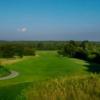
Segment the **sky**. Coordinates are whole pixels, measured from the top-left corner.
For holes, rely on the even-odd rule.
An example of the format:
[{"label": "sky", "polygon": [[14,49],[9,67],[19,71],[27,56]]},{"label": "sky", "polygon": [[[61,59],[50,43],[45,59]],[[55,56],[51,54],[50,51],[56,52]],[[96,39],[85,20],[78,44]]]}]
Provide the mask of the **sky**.
[{"label": "sky", "polygon": [[0,0],[0,40],[87,40],[100,41],[100,0]]}]

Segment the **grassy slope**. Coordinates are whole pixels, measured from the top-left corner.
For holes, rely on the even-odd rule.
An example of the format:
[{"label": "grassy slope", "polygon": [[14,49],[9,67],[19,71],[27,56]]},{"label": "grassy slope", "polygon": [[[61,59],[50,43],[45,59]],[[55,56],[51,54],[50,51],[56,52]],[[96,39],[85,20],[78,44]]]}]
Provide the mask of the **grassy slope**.
[{"label": "grassy slope", "polygon": [[[27,82],[38,81],[60,77],[67,76],[84,75],[84,74],[86,75],[87,74],[86,69],[87,68],[83,65],[87,65],[88,64],[83,61],[75,59],[73,59],[65,57],[58,56],[55,51],[50,51],[44,52],[46,51],[41,51],[37,53],[38,55],[34,57],[28,57],[27,59],[23,59],[23,61],[20,61],[16,63],[8,65],[5,66],[8,68],[19,72],[20,74],[19,76],[13,79],[8,80],[0,81],[0,88],[1,86],[0,93],[0,97],[5,97],[5,98],[4,100],[9,100],[16,95],[17,97],[18,93],[17,92],[22,90],[25,86],[26,87]],[[14,91],[15,89],[15,92],[14,93],[10,93],[10,91]],[[7,99],[6,98],[7,96],[9,96]],[[23,84],[22,86],[19,84]],[[8,95],[6,96],[3,95]]]},{"label": "grassy slope", "polygon": [[[34,57],[32,57],[25,59],[24,60],[10,65],[6,65],[7,68],[11,70],[11,69],[19,72],[20,74],[19,76],[14,79],[2,81],[0,81],[0,86],[9,84],[15,84],[16,82],[19,83],[28,82],[36,80],[36,81],[38,80],[42,80],[50,78],[54,78],[69,75],[78,75],[86,73],[85,69],[87,68],[84,66],[85,62],[83,61],[78,60],[78,62],[83,62],[82,64],[76,63],[73,59],[65,58],[67,57],[62,57],[57,55],[56,52],[52,51],[46,51],[48,52],[42,51],[40,52],[38,52],[38,56]],[[5,81],[5,84],[4,83]]]}]

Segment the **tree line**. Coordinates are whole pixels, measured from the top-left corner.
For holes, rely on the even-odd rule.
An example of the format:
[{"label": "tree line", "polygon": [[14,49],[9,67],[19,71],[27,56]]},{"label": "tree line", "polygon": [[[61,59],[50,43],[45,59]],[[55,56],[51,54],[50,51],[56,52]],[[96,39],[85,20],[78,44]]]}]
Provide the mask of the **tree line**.
[{"label": "tree line", "polygon": [[58,49],[58,54],[65,56],[77,58],[89,61],[89,62],[100,63],[100,46],[99,42],[98,44],[94,42],[84,41],[80,42],[74,41],[70,40],[72,41],[67,42],[63,45],[63,49],[62,47],[59,51]]},{"label": "tree line", "polygon": [[7,43],[5,44],[0,45],[0,57],[3,58],[7,58],[20,57],[33,55],[34,56],[35,55],[35,51],[33,47],[26,45],[25,46],[22,44],[15,44],[17,45]]},{"label": "tree line", "polygon": [[8,44],[12,45],[16,45],[14,46],[19,45],[20,45],[32,47],[36,49],[37,50],[57,50],[63,47],[63,44],[67,42],[68,41],[0,41],[0,45]]},{"label": "tree line", "polygon": [[0,57],[5,58],[10,58],[18,56],[21,57],[26,56],[35,55],[36,50],[57,50],[60,55],[72,57],[86,60],[91,62],[100,63],[100,42],[96,42],[84,41],[76,41],[70,40],[72,41],[0,41]]},{"label": "tree line", "polygon": [[57,50],[63,47],[63,44],[66,42],[64,41],[0,41],[0,57],[5,58],[10,58],[18,56],[21,57],[29,55],[35,55],[35,51],[38,50]]}]

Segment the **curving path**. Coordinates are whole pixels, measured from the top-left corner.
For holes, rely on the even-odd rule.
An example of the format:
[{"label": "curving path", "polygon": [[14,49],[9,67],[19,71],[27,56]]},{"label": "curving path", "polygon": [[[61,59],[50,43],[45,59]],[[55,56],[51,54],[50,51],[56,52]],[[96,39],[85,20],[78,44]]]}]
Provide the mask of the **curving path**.
[{"label": "curving path", "polygon": [[5,80],[14,78],[18,76],[19,74],[19,73],[15,71],[11,71],[11,74],[7,76],[3,77],[0,78],[0,80]]}]

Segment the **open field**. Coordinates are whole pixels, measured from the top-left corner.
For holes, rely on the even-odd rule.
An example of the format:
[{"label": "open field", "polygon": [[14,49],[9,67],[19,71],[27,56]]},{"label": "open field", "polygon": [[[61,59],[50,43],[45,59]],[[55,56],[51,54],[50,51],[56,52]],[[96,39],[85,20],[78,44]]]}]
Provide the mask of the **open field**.
[{"label": "open field", "polygon": [[[0,98],[3,100],[15,100],[15,99],[19,94],[20,96],[21,90],[22,92],[24,88],[25,90],[29,85],[34,83],[35,84],[40,83],[45,80],[54,80],[58,78],[68,77],[83,77],[88,76],[91,72],[91,70],[89,70],[90,64],[82,60],[81,60],[70,58],[60,56],[55,52],[57,51],[38,51],[36,56],[30,57],[28,57],[17,62],[11,64],[7,64],[4,66],[10,70],[13,70],[19,72],[19,76],[15,78],[7,80],[4,80],[0,81]],[[95,67],[100,67],[99,65],[95,65]],[[10,92],[15,91],[12,93]]]}]

